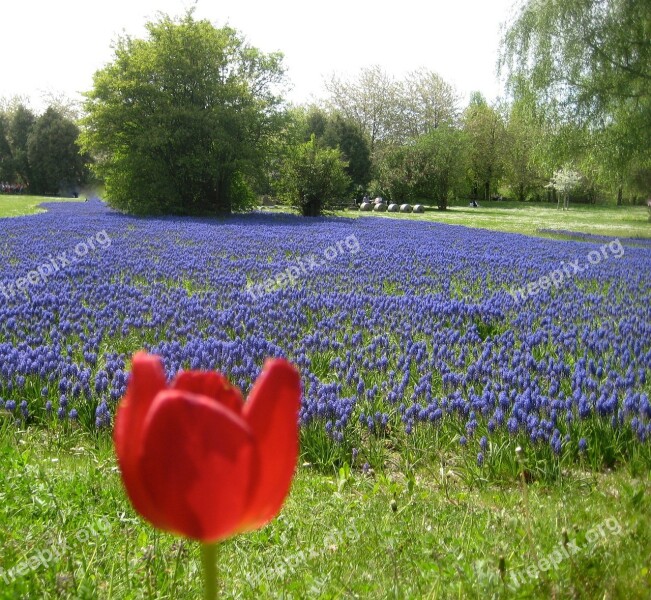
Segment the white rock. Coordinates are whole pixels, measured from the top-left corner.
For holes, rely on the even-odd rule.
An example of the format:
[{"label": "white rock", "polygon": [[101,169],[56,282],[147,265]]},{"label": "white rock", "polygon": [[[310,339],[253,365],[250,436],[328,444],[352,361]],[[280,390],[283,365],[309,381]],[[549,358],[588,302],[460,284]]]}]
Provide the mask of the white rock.
[{"label": "white rock", "polygon": [[368,202],[365,202],[360,205],[360,211],[371,211],[372,209],[372,204]]},{"label": "white rock", "polygon": [[404,204],[400,205],[400,212],[403,213],[410,213],[412,212],[412,208],[410,204]]},{"label": "white rock", "polygon": [[419,204],[418,204],[413,207],[413,212],[416,213],[424,213],[424,206]]},{"label": "white rock", "polygon": [[394,203],[388,205],[388,212],[399,212],[399,205],[398,205]]},{"label": "white rock", "polygon": [[383,212],[387,210],[387,205],[383,203],[378,203],[380,204],[376,204],[373,210],[377,212]]}]

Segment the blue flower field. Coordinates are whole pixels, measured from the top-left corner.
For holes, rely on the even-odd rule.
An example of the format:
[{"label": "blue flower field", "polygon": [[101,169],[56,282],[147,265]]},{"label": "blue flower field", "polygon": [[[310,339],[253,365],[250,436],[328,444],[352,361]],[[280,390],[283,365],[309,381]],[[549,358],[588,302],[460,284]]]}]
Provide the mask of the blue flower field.
[{"label": "blue flower field", "polygon": [[131,218],[112,211],[99,201],[51,205],[47,213],[0,221],[0,409],[20,427],[31,423],[62,429],[110,430],[116,403],[125,391],[131,354],[142,347],[163,357],[170,378],[180,369],[218,369],[247,392],[267,356],[285,356],[301,369],[304,391],[301,419],[303,458],[310,463],[378,467],[406,447],[416,449],[436,446],[438,452],[449,452],[474,475],[506,465],[519,445],[531,451],[545,467],[586,462],[597,468],[628,458],[650,459],[651,431],[651,249],[616,239],[594,243],[549,240],[424,222],[368,218],[322,218],[307,220],[285,214],[255,214],[221,220]]}]

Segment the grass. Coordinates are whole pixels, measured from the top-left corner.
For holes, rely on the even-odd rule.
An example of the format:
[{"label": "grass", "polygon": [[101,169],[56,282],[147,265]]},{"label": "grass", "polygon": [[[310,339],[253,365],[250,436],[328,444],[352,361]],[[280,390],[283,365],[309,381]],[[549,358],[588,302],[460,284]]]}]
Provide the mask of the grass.
[{"label": "grass", "polygon": [[[648,475],[635,479],[624,469],[615,473],[566,472],[556,485],[530,484],[524,496],[520,479],[498,487],[487,482],[468,487],[455,474],[434,464],[417,472],[393,471],[365,474],[355,466],[328,474],[302,466],[282,515],[264,529],[221,544],[218,555],[223,598],[647,598],[650,584],[651,531],[649,521],[651,482]],[[0,511],[2,552],[0,598],[198,598],[201,593],[200,557],[197,545],[154,530],[135,515],[124,496],[109,438],[75,431],[62,435],[37,429],[18,430],[5,426],[0,434]]]},{"label": "grass", "polygon": [[480,202],[479,208],[472,208],[465,202],[453,202],[447,211],[439,211],[432,206],[423,214],[379,213],[360,213],[352,211],[339,211],[340,216],[374,217],[429,221],[544,237],[564,237],[539,232],[540,229],[564,230],[616,237],[634,237],[651,238],[651,224],[648,220],[648,209],[643,206],[590,205],[582,204],[570,204],[569,211],[557,210],[556,204],[540,203],[526,203],[502,201],[498,202]]},{"label": "grass", "polygon": [[83,202],[83,200],[68,198],[21,195],[0,195],[0,218],[7,217],[14,217],[42,213],[46,210],[38,205],[46,202]]}]

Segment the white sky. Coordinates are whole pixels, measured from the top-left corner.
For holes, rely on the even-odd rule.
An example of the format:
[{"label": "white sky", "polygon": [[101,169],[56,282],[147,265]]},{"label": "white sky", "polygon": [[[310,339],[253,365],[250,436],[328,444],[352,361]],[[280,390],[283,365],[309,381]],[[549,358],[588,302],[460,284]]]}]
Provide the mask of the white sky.
[{"label": "white sky", "polygon": [[[423,67],[437,72],[467,99],[472,91],[479,90],[490,100],[501,94],[495,71],[501,26],[513,13],[513,0],[403,0],[391,3],[380,0],[327,0],[323,2],[304,0],[198,0],[195,18],[209,18],[216,26],[230,25],[240,31],[249,43],[266,52],[278,50],[284,53],[288,78],[293,88],[286,98],[297,103],[326,97],[322,81],[334,72],[343,77],[354,76],[360,68],[378,64],[398,79],[408,71]],[[9,0],[3,6],[0,27],[0,98],[24,95],[30,98],[34,108],[41,108],[40,99],[46,91],[78,99],[78,93],[92,87],[92,74],[113,58],[112,42],[123,32],[136,36],[144,35],[144,23],[157,17],[158,11],[175,16],[185,12],[191,0],[115,0],[95,2],[90,0]]]}]

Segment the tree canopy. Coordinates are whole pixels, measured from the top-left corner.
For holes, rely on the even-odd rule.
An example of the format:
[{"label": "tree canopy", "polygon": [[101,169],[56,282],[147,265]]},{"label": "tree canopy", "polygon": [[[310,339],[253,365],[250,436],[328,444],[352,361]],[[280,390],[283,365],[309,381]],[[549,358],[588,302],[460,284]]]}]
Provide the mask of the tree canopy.
[{"label": "tree canopy", "polygon": [[28,142],[30,133],[36,121],[36,115],[28,108],[24,104],[19,103],[10,110],[8,120],[8,126],[7,137],[12,155],[12,164],[13,170],[19,179],[25,184],[29,184],[31,179],[31,170],[28,158]]},{"label": "tree canopy", "polygon": [[357,124],[367,137],[371,153],[383,145],[399,145],[441,126],[454,124],[459,116],[459,98],[454,88],[434,72],[424,69],[411,72],[402,80],[396,80],[376,65],[361,70],[355,79],[345,80],[334,76],[325,84],[329,94],[328,105],[347,119]]},{"label": "tree canopy", "polygon": [[504,173],[504,160],[506,149],[506,129],[502,117],[495,107],[490,106],[480,93],[474,93],[471,98],[469,105],[464,112],[463,119],[464,128],[470,147],[470,153],[469,174],[472,182],[473,198],[478,196],[480,189],[485,201],[491,198],[491,192],[495,190],[495,184]]},{"label": "tree canopy", "polygon": [[299,138],[301,142],[308,142],[313,134],[319,146],[341,150],[342,158],[348,163],[345,169],[351,180],[351,192],[355,193],[359,189],[365,189],[371,178],[371,169],[372,165],[368,140],[358,123],[336,111],[329,111],[317,106],[312,106],[305,110],[294,111],[293,115],[297,122],[302,134]]},{"label": "tree canopy", "polygon": [[632,164],[651,166],[651,142],[649,136],[651,129],[651,2],[635,0],[531,0],[522,3],[517,17],[507,30],[502,42],[501,68],[507,72],[510,87],[516,97],[526,95],[545,109],[551,120],[562,125],[570,123],[579,132],[585,129],[597,144],[602,165],[617,163],[615,174],[621,181],[623,172]]},{"label": "tree canopy", "polygon": [[441,126],[419,137],[414,143],[388,148],[383,152],[378,162],[378,189],[395,203],[425,201],[434,201],[442,211],[448,207],[448,197],[461,189],[465,176],[464,169],[467,147],[463,132],[456,128],[445,126]]},{"label": "tree canopy", "polygon": [[80,186],[86,179],[86,161],[80,153],[76,142],[79,135],[79,129],[76,124],[51,106],[37,119],[29,136],[28,145],[28,157],[32,175],[32,179],[30,183],[30,191],[38,194],[55,195],[62,192],[68,195],[78,192]]},{"label": "tree canopy", "polygon": [[87,95],[81,140],[83,148],[96,158],[95,169],[105,182],[107,199],[114,207],[136,213],[204,214],[229,212],[246,207],[250,199],[249,184],[260,173],[272,139],[282,124],[283,116],[278,88],[283,80],[282,56],[278,53],[266,54],[246,44],[237,31],[229,27],[216,28],[207,20],[195,21],[190,10],[181,20],[163,16],[158,21],[147,23],[147,39],[121,38],[117,44],[114,61],[94,75],[94,87]]}]

